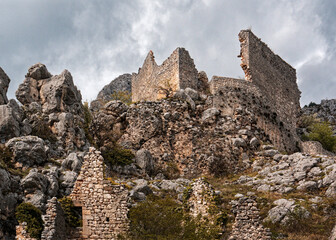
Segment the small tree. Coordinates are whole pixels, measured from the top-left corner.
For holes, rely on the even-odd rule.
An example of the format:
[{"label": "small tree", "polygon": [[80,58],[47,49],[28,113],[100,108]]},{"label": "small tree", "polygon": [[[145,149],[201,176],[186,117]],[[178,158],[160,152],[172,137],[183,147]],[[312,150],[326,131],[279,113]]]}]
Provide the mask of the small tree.
[{"label": "small tree", "polygon": [[330,124],[327,122],[322,122],[320,123],[316,123],[312,124],[309,128],[310,132],[308,135],[308,139],[313,141],[317,141],[321,143],[323,147],[324,148],[329,151],[335,151],[336,141],[336,136],[333,135],[333,131],[331,128]]},{"label": "small tree", "polygon": [[167,79],[163,81],[162,84],[160,84],[157,88],[159,94],[162,94],[166,97],[164,98],[168,98],[172,97],[174,92],[171,84],[170,83],[169,79]]}]

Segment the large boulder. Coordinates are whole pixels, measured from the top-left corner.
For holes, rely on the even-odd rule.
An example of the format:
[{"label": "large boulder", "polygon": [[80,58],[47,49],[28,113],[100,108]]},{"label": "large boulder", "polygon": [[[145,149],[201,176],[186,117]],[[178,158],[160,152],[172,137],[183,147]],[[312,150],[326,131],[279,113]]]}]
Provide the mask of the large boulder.
[{"label": "large boulder", "polygon": [[47,195],[49,184],[48,177],[43,174],[38,172],[37,169],[32,169],[27,176],[22,179],[20,184],[22,188],[24,191],[24,201],[29,202],[40,209],[44,209],[47,199]]},{"label": "large boulder", "polygon": [[69,71],[65,70],[59,75],[52,76],[48,71],[45,65],[39,63],[34,65],[29,69],[25,79],[16,92],[17,99],[24,105],[28,105],[33,102],[39,102],[42,106],[43,113],[60,112],[82,113],[81,94],[74,84],[72,77]]},{"label": "large boulder", "polygon": [[116,100],[118,99],[113,98],[113,94],[123,93],[126,94],[130,94],[132,91],[131,87],[132,85],[132,75],[130,74],[124,74],[119,76],[112,81],[107,85],[104,86],[102,90],[98,93],[97,99],[100,99],[105,101]]},{"label": "large boulder", "polygon": [[39,165],[45,162],[48,158],[48,148],[45,144],[44,140],[38,137],[34,136],[26,136],[22,137],[19,137],[10,139],[6,144],[6,147],[10,148],[12,151],[14,155],[14,159],[15,161],[20,163],[24,166],[30,167],[35,165]]},{"label": "large boulder", "polygon": [[19,183],[19,177],[13,176],[8,172],[0,167],[0,239],[11,239],[12,234],[15,230],[15,226],[17,225],[17,221],[15,218],[15,208],[20,200],[21,198],[20,194],[21,190]]},{"label": "large boulder", "polygon": [[0,66],[0,105],[7,104],[8,102],[7,96],[7,92],[10,81],[9,77],[7,75]]},{"label": "large boulder", "polygon": [[13,100],[13,99],[9,101],[7,105],[0,105],[0,141],[3,142],[11,138],[20,136],[21,134],[26,132],[29,133],[29,126],[24,126],[23,122],[22,124],[23,113],[21,109],[15,100]]}]

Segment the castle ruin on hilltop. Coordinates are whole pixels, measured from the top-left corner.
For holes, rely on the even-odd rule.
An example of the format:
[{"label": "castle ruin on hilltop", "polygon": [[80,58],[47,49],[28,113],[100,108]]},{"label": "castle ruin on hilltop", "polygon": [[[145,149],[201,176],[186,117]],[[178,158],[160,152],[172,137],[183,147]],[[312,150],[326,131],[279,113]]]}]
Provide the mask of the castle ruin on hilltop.
[{"label": "castle ruin on hilltop", "polygon": [[[296,134],[296,126],[297,118],[300,108],[299,102],[301,93],[298,88],[296,80],[296,70],[277,55],[272,52],[272,50],[249,30],[242,30],[239,34],[239,38],[241,49],[239,57],[241,57],[241,66],[245,74],[245,80],[223,77],[214,76],[210,82],[210,91],[213,96],[213,106],[220,109],[227,114],[233,114],[234,109],[248,107],[257,118],[258,126],[266,132],[269,136],[274,145],[281,150],[289,152],[296,152],[299,148],[299,139]],[[183,48],[177,48],[170,56],[170,57],[159,66],[155,63],[153,52],[150,51],[138,73],[132,75],[132,101],[136,102],[141,100],[154,101],[166,97],[160,90],[168,87],[172,92],[176,92],[182,89],[191,88],[205,93],[207,89],[202,89],[202,81],[193,61],[188,52]]]}]

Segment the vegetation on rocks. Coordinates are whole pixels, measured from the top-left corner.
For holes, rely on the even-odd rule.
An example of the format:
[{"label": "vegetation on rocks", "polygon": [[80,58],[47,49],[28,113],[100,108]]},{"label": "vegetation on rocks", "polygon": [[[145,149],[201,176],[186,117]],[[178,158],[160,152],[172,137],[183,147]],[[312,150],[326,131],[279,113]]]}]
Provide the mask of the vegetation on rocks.
[{"label": "vegetation on rocks", "polygon": [[110,96],[110,99],[113,100],[118,100],[128,105],[130,105],[132,102],[132,94],[130,92],[126,91],[117,91],[113,92]]},{"label": "vegetation on rocks", "polygon": [[27,224],[27,231],[29,235],[33,238],[41,239],[41,234],[43,230],[43,221],[41,215],[41,211],[33,205],[29,203],[21,203],[16,209],[16,218],[20,224],[21,223],[26,222]]},{"label": "vegetation on rocks", "polygon": [[65,214],[66,222],[69,226],[74,228],[78,227],[82,225],[81,213],[79,212],[78,211],[74,205],[72,199],[69,197],[64,197],[58,200],[60,203],[63,210]]},{"label": "vegetation on rocks", "polygon": [[147,200],[138,204],[130,210],[129,214],[130,226],[130,238],[139,240],[144,239],[148,240],[152,239],[163,240],[183,239],[187,240],[216,239],[220,238],[217,226],[202,221],[198,218],[193,218],[183,211],[183,206],[170,197],[163,198],[152,195],[147,197]]},{"label": "vegetation on rocks", "polygon": [[49,127],[44,121],[42,118],[43,117],[39,117],[35,123],[32,128],[32,135],[42,138],[43,140],[47,140],[51,142],[51,143],[55,143],[57,140],[56,136],[53,133]]},{"label": "vegetation on rocks", "polygon": [[92,134],[91,134],[89,129],[92,122],[92,116],[89,107],[88,102],[84,102],[83,106],[84,116],[84,124],[83,128],[85,133],[85,135],[91,145],[94,141],[93,140]]},{"label": "vegetation on rocks", "polygon": [[135,155],[133,154],[131,150],[127,149],[124,148],[117,143],[113,142],[115,143],[111,143],[109,147],[102,150],[102,155],[106,163],[113,165],[117,165],[124,166],[133,163]]},{"label": "vegetation on rocks", "polygon": [[321,122],[319,123],[313,123],[309,128],[309,133],[307,136],[309,140],[316,141],[320,142],[325,149],[329,151],[335,151],[336,141],[336,136],[334,136],[334,134],[330,125],[328,122]]}]

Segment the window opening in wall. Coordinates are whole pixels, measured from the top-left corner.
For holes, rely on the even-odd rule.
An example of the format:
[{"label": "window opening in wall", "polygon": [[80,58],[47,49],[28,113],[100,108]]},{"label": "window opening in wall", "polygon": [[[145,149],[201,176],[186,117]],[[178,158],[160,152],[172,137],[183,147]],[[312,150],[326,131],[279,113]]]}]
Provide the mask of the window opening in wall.
[{"label": "window opening in wall", "polygon": [[77,206],[73,208],[74,216],[75,214],[76,218],[77,216],[80,224],[80,227],[83,227],[83,213],[82,213],[83,211],[81,206]]}]

